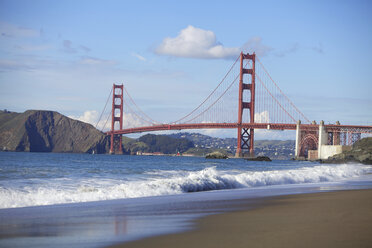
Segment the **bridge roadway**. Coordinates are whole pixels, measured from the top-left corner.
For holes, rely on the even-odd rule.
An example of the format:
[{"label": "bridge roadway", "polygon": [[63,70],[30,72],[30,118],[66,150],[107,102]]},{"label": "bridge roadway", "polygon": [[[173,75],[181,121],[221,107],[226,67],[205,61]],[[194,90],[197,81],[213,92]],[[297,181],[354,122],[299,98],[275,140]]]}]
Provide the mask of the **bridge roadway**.
[{"label": "bridge roadway", "polygon": [[[106,132],[107,135],[115,134],[114,135],[126,134],[147,132],[156,131],[174,130],[197,129],[234,129],[239,127],[238,123],[200,123],[196,124],[164,124],[148,126],[124,129]],[[242,123],[241,126],[243,128],[264,129],[271,130],[296,130],[296,124],[264,123]],[[367,133],[372,134],[372,126],[366,126],[344,125],[336,125],[331,124],[327,125],[324,125],[327,131],[340,132]],[[314,131],[319,129],[319,124],[300,124],[301,130],[305,130]]]}]

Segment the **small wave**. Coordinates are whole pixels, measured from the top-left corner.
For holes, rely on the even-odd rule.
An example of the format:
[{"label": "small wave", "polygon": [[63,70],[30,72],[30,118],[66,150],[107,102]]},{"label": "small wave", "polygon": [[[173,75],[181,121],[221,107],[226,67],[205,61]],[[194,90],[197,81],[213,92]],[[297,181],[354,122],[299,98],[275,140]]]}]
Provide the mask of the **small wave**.
[{"label": "small wave", "polygon": [[136,180],[125,181],[113,180],[86,179],[82,181],[73,183],[65,183],[58,181],[58,184],[42,183],[32,186],[13,188],[0,188],[0,208],[9,208],[31,206],[94,201],[114,199],[132,198],[164,195],[179,194],[191,192],[254,187],[275,185],[313,183],[337,181],[359,176],[368,172],[370,168],[365,166],[345,164],[346,165],[316,166],[290,170],[258,171],[221,171],[217,170],[216,167],[211,167],[198,171],[167,171],[161,172],[157,171],[155,177],[143,178]]}]

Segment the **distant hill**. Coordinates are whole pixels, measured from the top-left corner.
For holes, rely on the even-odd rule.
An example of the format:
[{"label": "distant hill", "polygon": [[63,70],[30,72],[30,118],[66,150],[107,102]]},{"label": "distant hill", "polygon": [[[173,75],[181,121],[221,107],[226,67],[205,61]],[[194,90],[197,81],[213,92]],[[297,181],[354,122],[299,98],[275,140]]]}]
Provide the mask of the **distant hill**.
[{"label": "distant hill", "polygon": [[131,154],[135,154],[138,152],[142,152],[151,153],[158,152],[166,154],[175,154],[179,152],[182,153],[186,152],[189,149],[194,147],[194,144],[189,140],[181,138],[177,138],[171,137],[164,135],[160,135],[146,134],[137,139],[131,139],[127,137],[124,137],[123,140],[124,152]]},{"label": "distant hill", "polygon": [[[236,151],[237,139],[235,138],[217,138],[197,133],[192,133],[183,132],[167,135],[158,135],[148,134],[136,139],[132,139],[127,137],[123,137],[123,142],[124,152],[127,154],[135,154],[138,152],[160,152],[166,154],[174,154],[178,152],[186,154],[192,154],[198,156],[204,156],[209,153],[217,151],[229,156],[234,156]],[[289,159],[294,156],[295,140],[289,140],[283,141],[281,140],[255,140],[255,154],[261,156],[268,156],[273,159]]]},{"label": "distant hill", "polygon": [[236,148],[237,140],[236,138],[218,138],[205,135],[198,133],[179,132],[181,133],[178,133],[167,135],[174,138],[184,138],[189,140],[193,142],[195,146],[195,147],[208,148],[220,149],[235,150],[234,147]]},{"label": "distant hill", "polygon": [[[215,151],[219,151],[230,155],[234,155],[236,150],[237,142],[237,138],[220,138],[212,137],[205,135],[197,133],[192,133],[182,132],[180,133],[170,134],[169,137],[180,138],[184,138],[194,142],[195,148],[187,152],[193,153],[199,155],[203,155]],[[267,156],[273,159],[289,159],[294,157],[295,144],[295,140],[255,140],[254,144],[255,146],[255,154],[262,156]]]},{"label": "distant hill", "polygon": [[22,113],[18,113],[6,111],[0,111],[0,149],[4,151],[54,152],[85,153],[105,153],[109,151],[109,138],[89,124],[69,118],[57,112],[51,111],[29,110]]}]

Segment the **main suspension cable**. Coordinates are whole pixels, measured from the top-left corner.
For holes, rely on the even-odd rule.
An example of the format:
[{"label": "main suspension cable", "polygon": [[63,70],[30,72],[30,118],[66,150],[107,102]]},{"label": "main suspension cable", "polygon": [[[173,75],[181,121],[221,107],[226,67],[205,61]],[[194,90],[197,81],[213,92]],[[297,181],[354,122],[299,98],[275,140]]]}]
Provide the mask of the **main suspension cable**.
[{"label": "main suspension cable", "polygon": [[97,128],[99,123],[105,111],[109,100],[112,94],[113,89],[111,87],[111,90],[106,102],[106,103],[103,110],[102,111],[98,120],[95,126],[96,130]]},{"label": "main suspension cable", "polygon": [[[127,88],[123,87],[126,93],[129,97],[130,100],[140,113],[146,118],[150,120],[151,121],[146,120],[143,118],[140,119],[147,121],[146,122],[153,124],[156,124],[160,122],[154,120],[142,111],[137,105],[134,101],[129,93],[126,89]],[[132,109],[133,113],[135,112]],[[137,114],[135,115],[139,117]],[[129,108],[129,105],[128,106]]]},{"label": "main suspension cable", "polygon": [[235,61],[229,70],[225,75],[218,85],[217,86],[208,96],[204,101],[200,104],[195,109],[185,116],[173,122],[171,124],[178,123],[183,120],[190,116],[192,114],[200,108],[214,93],[220,86],[221,85],[232,70],[239,59],[241,57],[239,56]]},{"label": "main suspension cable", "polygon": [[303,118],[309,123],[310,123],[310,120],[296,107],[293,103],[282,91],[272,78],[266,69],[257,56],[256,57],[259,63],[262,67],[265,72],[269,77],[270,79],[279,90],[280,92],[289,102]]}]

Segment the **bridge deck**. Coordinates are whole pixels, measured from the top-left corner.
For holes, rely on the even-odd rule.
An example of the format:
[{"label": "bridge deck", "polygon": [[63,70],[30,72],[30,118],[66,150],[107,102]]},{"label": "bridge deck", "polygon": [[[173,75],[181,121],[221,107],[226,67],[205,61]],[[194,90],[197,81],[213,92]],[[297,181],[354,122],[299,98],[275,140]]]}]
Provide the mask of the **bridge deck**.
[{"label": "bridge deck", "polygon": [[[148,126],[118,130],[106,132],[107,135],[116,134],[123,134],[138,133],[156,131],[174,130],[197,129],[233,129],[238,128],[238,123],[199,123],[197,124],[165,124]],[[272,130],[296,130],[296,124],[267,123],[242,123],[243,128],[263,129]],[[348,132],[368,133],[372,134],[372,126],[365,126],[343,125],[324,125],[327,130],[337,132],[343,132],[350,131]],[[319,126],[318,124],[301,124],[300,126],[301,130],[318,130]]]}]

